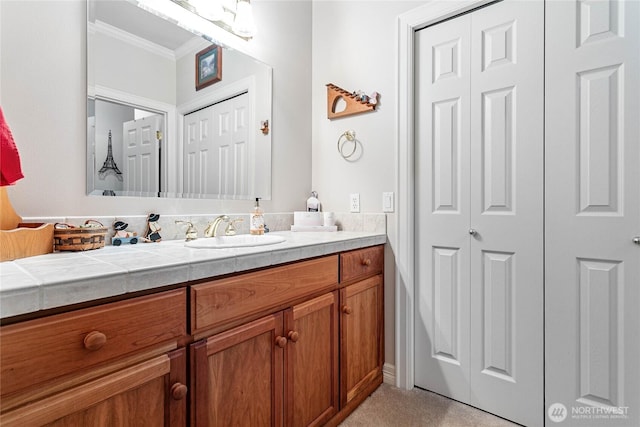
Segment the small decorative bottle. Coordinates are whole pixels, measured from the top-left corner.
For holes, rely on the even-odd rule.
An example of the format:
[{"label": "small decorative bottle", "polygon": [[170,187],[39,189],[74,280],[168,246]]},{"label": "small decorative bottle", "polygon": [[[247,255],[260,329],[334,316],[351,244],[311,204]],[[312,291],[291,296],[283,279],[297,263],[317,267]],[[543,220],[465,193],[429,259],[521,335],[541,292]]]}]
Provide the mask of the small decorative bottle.
[{"label": "small decorative bottle", "polygon": [[318,197],[318,193],[316,191],[312,191],[310,196],[307,200],[306,204],[308,213],[309,212],[319,212],[320,210],[320,203],[317,197]]},{"label": "small decorative bottle", "polygon": [[255,198],[255,206],[250,216],[250,235],[263,235],[265,231],[264,219],[264,215],[259,203],[260,198]]}]

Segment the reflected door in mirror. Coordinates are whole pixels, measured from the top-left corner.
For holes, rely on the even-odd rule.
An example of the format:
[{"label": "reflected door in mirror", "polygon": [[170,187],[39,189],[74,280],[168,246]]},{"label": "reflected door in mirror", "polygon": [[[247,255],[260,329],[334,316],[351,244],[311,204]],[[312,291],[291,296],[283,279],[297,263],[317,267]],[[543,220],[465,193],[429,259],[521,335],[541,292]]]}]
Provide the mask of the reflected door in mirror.
[{"label": "reflected door in mirror", "polygon": [[184,181],[185,185],[184,192],[190,197],[195,197],[199,194],[207,194],[226,199],[246,199],[251,196],[250,179],[252,172],[250,162],[250,149],[248,126],[248,92],[239,95],[184,116],[184,156],[185,160]]},{"label": "reflected door in mirror", "polygon": [[124,184],[124,195],[138,196],[143,195],[151,195],[160,191],[160,177],[159,173],[160,157],[160,145],[164,116],[157,114],[123,123],[123,137],[124,145],[123,150],[125,161],[123,166]]}]

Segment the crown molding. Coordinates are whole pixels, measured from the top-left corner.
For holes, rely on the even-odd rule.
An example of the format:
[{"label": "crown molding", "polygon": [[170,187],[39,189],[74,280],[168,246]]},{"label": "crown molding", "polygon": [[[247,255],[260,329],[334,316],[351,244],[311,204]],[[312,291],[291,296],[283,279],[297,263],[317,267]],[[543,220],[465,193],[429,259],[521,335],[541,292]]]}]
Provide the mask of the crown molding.
[{"label": "crown molding", "polygon": [[88,30],[93,33],[97,33],[105,35],[154,54],[174,61],[176,60],[176,53],[172,50],[159,45],[137,36],[99,20],[94,23],[88,23],[89,27]]}]

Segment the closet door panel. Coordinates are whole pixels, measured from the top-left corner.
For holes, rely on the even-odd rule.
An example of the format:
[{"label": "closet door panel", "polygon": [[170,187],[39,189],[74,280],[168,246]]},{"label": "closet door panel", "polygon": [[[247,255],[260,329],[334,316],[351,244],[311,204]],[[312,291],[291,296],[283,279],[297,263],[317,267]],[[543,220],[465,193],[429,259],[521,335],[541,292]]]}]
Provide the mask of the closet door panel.
[{"label": "closet door panel", "polygon": [[213,195],[222,199],[247,199],[251,191],[250,184],[253,173],[249,164],[251,149],[248,136],[249,111],[248,104],[249,94],[245,93],[212,105],[184,116],[184,155],[185,159],[184,182],[184,192],[199,197],[203,194]]},{"label": "closet door panel", "polygon": [[200,194],[208,194],[210,190],[207,186],[209,179],[208,177],[212,168],[207,166],[211,164],[212,154],[210,147],[213,136],[213,121],[210,112],[210,108],[197,111],[184,116],[184,157],[185,161],[184,174],[184,192],[193,196]]},{"label": "closet door panel", "polygon": [[416,105],[416,156],[418,163],[416,170],[416,222],[417,236],[416,263],[419,267],[417,272],[415,337],[416,385],[462,401],[469,399],[469,238],[467,233],[469,217],[469,42],[470,19],[467,15],[422,30],[415,35],[417,57],[416,80],[419,99]]},{"label": "closet door panel", "polygon": [[640,424],[640,376],[637,369],[640,352],[638,337],[640,333],[640,244],[634,244],[633,238],[640,235],[640,38],[640,3],[636,1],[585,1],[547,2],[546,99],[546,243],[546,399],[549,418],[562,416],[561,409],[569,420],[584,425],[626,426]]},{"label": "closet door panel", "polygon": [[540,1],[504,1],[476,11],[471,16],[471,131],[470,228],[474,230],[470,245],[471,311],[470,378],[472,390],[470,404],[530,427],[543,424],[543,152],[544,3]]}]

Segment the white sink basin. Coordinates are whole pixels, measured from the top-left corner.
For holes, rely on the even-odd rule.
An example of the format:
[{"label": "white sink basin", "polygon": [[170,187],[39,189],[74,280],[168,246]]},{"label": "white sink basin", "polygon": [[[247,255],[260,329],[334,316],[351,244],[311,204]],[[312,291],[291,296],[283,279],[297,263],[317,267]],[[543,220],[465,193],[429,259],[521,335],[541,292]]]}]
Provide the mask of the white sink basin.
[{"label": "white sink basin", "polygon": [[209,238],[201,238],[184,243],[186,247],[215,249],[243,247],[250,247],[277,244],[285,241],[285,238],[281,236],[268,234],[262,235],[245,235],[224,236]]}]

